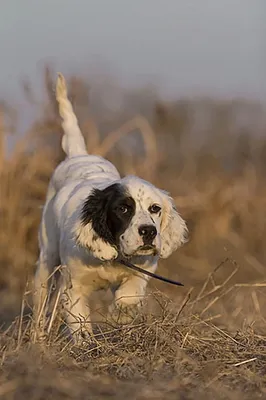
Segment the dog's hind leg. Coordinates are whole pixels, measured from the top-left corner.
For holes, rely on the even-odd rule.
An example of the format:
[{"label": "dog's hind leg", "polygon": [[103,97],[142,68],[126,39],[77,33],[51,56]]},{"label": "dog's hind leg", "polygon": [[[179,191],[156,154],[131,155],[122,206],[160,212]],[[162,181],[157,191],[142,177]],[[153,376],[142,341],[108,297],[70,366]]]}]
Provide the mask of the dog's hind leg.
[{"label": "dog's hind leg", "polygon": [[33,297],[34,308],[33,310],[35,327],[34,325],[34,334],[39,338],[44,336],[44,331],[46,323],[46,318],[50,285],[49,278],[53,270],[45,255],[41,252],[38,262],[37,266],[37,270],[35,274],[34,281],[34,290]]},{"label": "dog's hind leg", "polygon": [[52,293],[52,283],[55,279],[55,272],[60,263],[58,259],[55,254],[50,254],[42,250],[40,254],[34,279],[33,307],[34,325],[34,334],[35,338],[42,338],[45,334],[45,330],[47,322],[47,313],[49,305],[49,301]]},{"label": "dog's hind leg", "polygon": [[33,335],[34,341],[38,337],[44,336],[44,331],[46,323],[46,317],[51,287],[51,283],[54,277],[53,275],[55,271],[56,267],[60,265],[60,260],[58,246],[57,232],[53,217],[51,213],[51,204],[49,204],[45,207],[40,229],[39,236],[40,255],[37,264],[37,268],[34,279],[33,305],[34,330]]}]

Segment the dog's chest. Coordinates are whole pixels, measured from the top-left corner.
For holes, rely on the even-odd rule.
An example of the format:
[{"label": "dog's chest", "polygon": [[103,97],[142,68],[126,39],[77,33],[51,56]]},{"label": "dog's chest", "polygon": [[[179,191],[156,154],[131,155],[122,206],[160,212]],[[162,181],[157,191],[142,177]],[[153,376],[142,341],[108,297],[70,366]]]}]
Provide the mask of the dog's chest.
[{"label": "dog's chest", "polygon": [[98,267],[98,274],[101,280],[109,282],[110,285],[114,284],[119,284],[125,279],[131,275],[131,272],[126,270],[126,269],[121,266],[117,265],[108,265],[104,266]]},{"label": "dog's chest", "polygon": [[75,268],[72,269],[72,277],[74,281],[83,287],[94,291],[97,290],[107,289],[113,285],[121,285],[122,281],[129,277],[132,273],[121,266],[111,265],[110,264],[98,266],[82,266],[76,264]]}]

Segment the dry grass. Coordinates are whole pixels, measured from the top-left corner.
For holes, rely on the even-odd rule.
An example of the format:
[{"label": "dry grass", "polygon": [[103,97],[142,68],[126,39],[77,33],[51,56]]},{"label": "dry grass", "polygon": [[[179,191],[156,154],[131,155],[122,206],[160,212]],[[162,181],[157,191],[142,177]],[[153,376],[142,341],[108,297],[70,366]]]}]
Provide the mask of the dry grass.
[{"label": "dry grass", "polygon": [[[264,398],[266,394],[266,335],[266,302],[265,201],[266,197],[265,138],[257,135],[254,123],[241,132],[234,122],[239,109],[247,115],[262,112],[259,106],[240,101],[231,103],[202,100],[176,102],[171,104],[157,103],[151,105],[152,115],[140,114],[146,108],[140,95],[138,108],[131,112],[127,109],[99,121],[87,112],[93,108],[92,100],[88,96],[88,84],[74,77],[70,79],[70,90],[90,152],[103,155],[115,163],[122,173],[135,173],[172,192],[183,216],[187,219],[191,233],[190,242],[169,259],[161,263],[159,272],[185,283],[185,288],[178,288],[151,280],[142,321],[125,328],[114,328],[104,317],[110,298],[109,293],[94,296],[93,303],[96,338],[81,348],[73,347],[67,339],[59,313],[51,320],[49,336],[46,343],[41,347],[29,340],[33,329],[31,314],[31,282],[38,253],[37,244],[37,230],[49,178],[55,166],[63,157],[59,146],[61,130],[53,94],[53,81],[51,72],[48,68],[45,73],[47,104],[41,104],[42,113],[22,140],[18,141],[10,156],[5,153],[9,118],[15,115],[3,106],[0,113],[0,159],[1,203],[0,257],[1,323],[0,346],[1,352],[0,397],[4,399],[95,398],[161,399],[235,399]],[[195,124],[196,115],[201,107],[208,111],[212,124]],[[30,86],[25,84],[25,93],[31,102],[37,102]],[[134,152],[134,138],[139,141],[139,153]]]}]

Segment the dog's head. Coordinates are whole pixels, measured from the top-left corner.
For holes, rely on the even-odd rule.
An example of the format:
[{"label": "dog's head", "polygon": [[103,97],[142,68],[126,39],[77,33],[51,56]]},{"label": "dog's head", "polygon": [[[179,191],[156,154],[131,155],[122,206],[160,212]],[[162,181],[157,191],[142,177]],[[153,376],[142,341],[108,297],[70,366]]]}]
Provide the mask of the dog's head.
[{"label": "dog's head", "polygon": [[95,257],[104,260],[114,259],[120,254],[125,257],[148,255],[157,255],[163,258],[167,258],[175,250],[185,242],[187,230],[185,222],[179,215],[172,201],[168,194],[145,181],[135,177],[126,177],[119,182],[111,185],[102,190],[97,189],[93,190],[84,203],[81,213],[78,231],[78,240],[79,244],[89,249]]}]

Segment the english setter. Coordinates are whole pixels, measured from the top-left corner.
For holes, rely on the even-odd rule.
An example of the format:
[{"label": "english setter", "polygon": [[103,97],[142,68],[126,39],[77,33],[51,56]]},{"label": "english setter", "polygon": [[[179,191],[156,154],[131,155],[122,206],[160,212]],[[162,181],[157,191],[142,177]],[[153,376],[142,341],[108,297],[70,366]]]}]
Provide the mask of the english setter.
[{"label": "english setter", "polygon": [[113,318],[117,318],[121,324],[127,323],[137,314],[147,286],[148,278],[127,268],[116,262],[117,257],[126,258],[136,265],[152,272],[156,270],[159,257],[166,258],[181,245],[185,242],[187,229],[184,221],[177,212],[172,200],[166,192],[157,188],[150,183],[135,176],[128,176],[121,178],[115,166],[102,157],[88,154],[83,137],[70,101],[67,94],[67,89],[64,77],[59,73],[56,89],[56,94],[64,133],[61,146],[66,154],[65,160],[56,168],[49,184],[39,232],[39,241],[40,253],[34,281],[35,285],[34,306],[36,318],[41,326],[40,315],[48,295],[48,278],[59,265],[64,266],[69,273],[71,284],[66,285],[67,299],[64,304],[66,322],[70,330],[74,341],[79,342],[85,336],[92,334],[88,301],[90,294],[94,291],[110,287],[114,294],[114,300],[109,310]]}]

